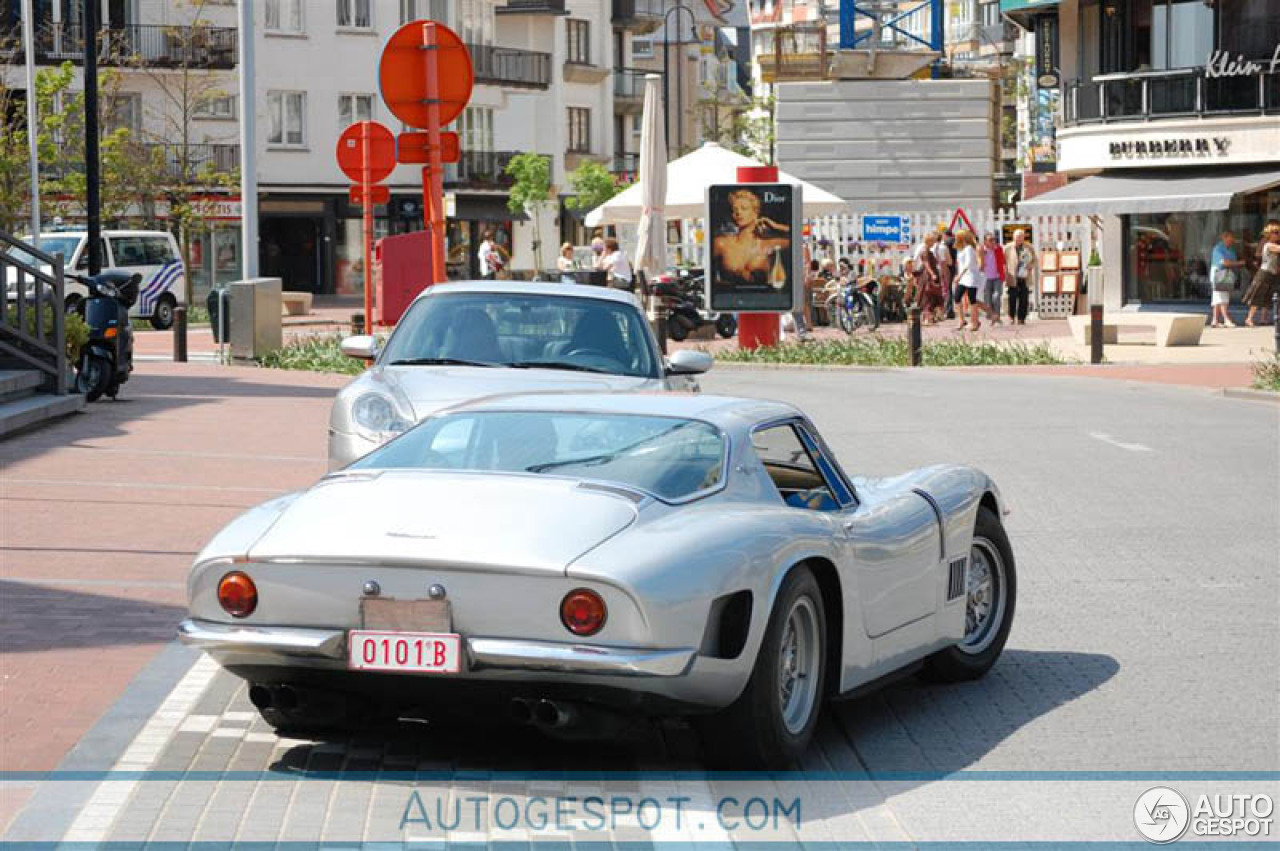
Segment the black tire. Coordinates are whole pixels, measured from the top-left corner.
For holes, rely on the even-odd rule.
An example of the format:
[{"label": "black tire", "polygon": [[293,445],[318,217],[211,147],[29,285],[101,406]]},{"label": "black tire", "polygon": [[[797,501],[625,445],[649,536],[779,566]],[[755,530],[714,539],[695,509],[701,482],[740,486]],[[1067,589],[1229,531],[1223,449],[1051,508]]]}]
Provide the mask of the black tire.
[{"label": "black tire", "polygon": [[875,299],[865,294],[861,294],[860,299],[863,305],[866,319],[865,325],[871,330],[876,330],[880,324],[880,320],[878,306]]},{"label": "black tire", "polygon": [[85,351],[82,355],[76,378],[76,392],[86,396],[86,402],[93,402],[100,398],[106,390],[112,371],[110,361]]},{"label": "black tire", "polygon": [[83,319],[84,313],[84,301],[80,296],[74,295],[70,295],[65,298],[64,303],[65,314],[75,313],[79,314]]},{"label": "black tire", "polygon": [[668,320],[667,325],[667,334],[670,339],[677,342],[681,342],[688,338],[688,331],[686,327],[678,321]]},{"label": "black tire", "polygon": [[[799,759],[808,746],[820,714],[825,688],[826,643],[827,639],[824,602],[819,585],[809,568],[801,565],[791,570],[780,588],[747,686],[735,702],[720,712],[699,720],[698,724],[709,760],[715,767],[780,770]],[[817,642],[798,664],[808,668],[808,676],[797,676],[795,683],[814,690],[804,700],[812,699],[803,723],[789,726],[785,720],[780,678],[784,636],[791,616],[805,600],[815,617]]]},{"label": "black tire", "polygon": [[842,302],[837,309],[837,321],[840,328],[848,335],[852,335],[857,327],[856,318],[851,310]]},{"label": "black tire", "polygon": [[166,294],[158,300],[149,319],[150,323],[154,329],[163,331],[171,328],[174,322],[174,313],[176,306],[176,301],[172,295]]},{"label": "black tire", "polygon": [[999,583],[993,586],[999,596],[995,602],[995,615],[999,620],[975,631],[974,639],[980,639],[971,643],[968,635],[964,642],[933,654],[926,659],[920,674],[921,678],[933,682],[959,682],[980,679],[994,665],[1007,640],[1015,612],[1017,583],[1014,556],[1002,523],[995,512],[983,505],[978,511],[969,566],[970,575],[976,569],[980,560],[989,564],[988,570],[997,568]]},{"label": "black tire", "polygon": [[736,317],[732,314],[721,314],[717,317],[715,325],[717,333],[723,338],[728,339],[733,337],[737,332],[737,322]]}]

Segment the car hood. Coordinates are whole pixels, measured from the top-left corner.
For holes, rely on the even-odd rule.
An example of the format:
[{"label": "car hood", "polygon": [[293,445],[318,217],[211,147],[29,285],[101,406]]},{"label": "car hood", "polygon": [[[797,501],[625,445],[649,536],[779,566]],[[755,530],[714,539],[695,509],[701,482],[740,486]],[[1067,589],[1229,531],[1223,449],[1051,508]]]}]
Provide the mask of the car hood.
[{"label": "car hood", "polygon": [[249,550],[249,560],[291,560],[330,563],[435,565],[473,569],[563,574],[568,564],[633,523],[637,515],[637,505],[624,494],[583,486],[575,479],[536,475],[426,471],[357,471],[327,478],[289,503]]},{"label": "car hood", "polygon": [[466,401],[493,395],[544,390],[578,392],[653,389],[661,386],[660,379],[545,369],[522,369],[434,366],[381,367],[381,378],[398,389],[411,404],[416,419],[420,420],[443,408]]}]

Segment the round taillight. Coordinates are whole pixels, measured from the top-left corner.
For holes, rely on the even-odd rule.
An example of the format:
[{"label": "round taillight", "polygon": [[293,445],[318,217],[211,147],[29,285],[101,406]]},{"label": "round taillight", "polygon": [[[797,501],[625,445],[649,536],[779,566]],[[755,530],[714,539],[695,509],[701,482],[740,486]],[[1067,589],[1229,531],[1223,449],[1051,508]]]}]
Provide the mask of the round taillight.
[{"label": "round taillight", "polygon": [[577,589],[570,592],[563,598],[560,609],[562,623],[572,633],[579,636],[588,636],[596,634],[604,626],[607,616],[607,608],[599,594],[588,589]]},{"label": "round taillight", "polygon": [[256,609],[258,598],[256,586],[250,577],[241,571],[234,571],[225,575],[220,581],[218,587],[218,598],[221,605],[228,613],[235,617],[241,618],[249,616]]}]

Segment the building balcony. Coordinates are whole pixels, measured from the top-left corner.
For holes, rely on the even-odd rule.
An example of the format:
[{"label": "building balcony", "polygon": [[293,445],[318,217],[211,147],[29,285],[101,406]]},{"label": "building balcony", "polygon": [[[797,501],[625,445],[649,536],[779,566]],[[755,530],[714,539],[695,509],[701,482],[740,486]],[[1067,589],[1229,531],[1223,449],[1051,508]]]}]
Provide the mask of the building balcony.
[{"label": "building balcony", "polygon": [[[99,39],[99,64],[114,66],[143,66],[167,68],[232,69],[236,67],[238,49],[237,28],[201,26],[129,25],[102,29]],[[83,61],[84,41],[82,26],[78,23],[47,23],[36,30],[34,58],[38,64],[60,64],[66,60],[78,64]]]},{"label": "building balcony", "polygon": [[612,69],[587,62],[566,60],[563,66],[563,80],[567,83],[578,83],[592,85],[598,84],[607,78],[612,73]]},{"label": "building balcony", "polygon": [[195,144],[185,145],[178,143],[142,143],[143,149],[159,164],[163,166],[165,178],[173,183],[202,185],[222,177],[230,176],[240,168],[240,144],[228,143]]},{"label": "building balcony", "polygon": [[614,153],[610,166],[610,170],[616,177],[633,180],[638,178],[639,166],[639,154],[634,152]]},{"label": "building balcony", "polygon": [[785,81],[810,81],[827,79],[830,74],[831,54],[828,49],[826,24],[821,22],[810,22],[760,31],[760,50],[755,57],[760,67],[762,81],[769,84]]},{"label": "building balcony", "polygon": [[553,15],[562,16],[567,14],[565,0],[507,0],[506,5],[496,6],[495,13],[502,15],[528,14],[537,15]]},{"label": "building balcony", "polygon": [[1067,127],[1096,123],[1141,122],[1169,118],[1208,118],[1235,115],[1280,114],[1280,73],[1266,73],[1229,77],[1208,77],[1201,68],[1183,70],[1104,75],[1087,80],[1068,80],[1064,87],[1063,124]]},{"label": "building balcony", "polygon": [[485,151],[463,150],[457,163],[446,166],[444,183],[446,187],[453,189],[498,190],[511,188],[515,179],[506,173],[507,166],[513,158],[524,152],[518,151]]},{"label": "building balcony", "polygon": [[655,31],[662,25],[664,13],[663,0],[612,0],[612,22],[614,26],[638,34],[646,34]]},{"label": "building balcony", "polygon": [[551,83],[552,54],[512,48],[483,45],[468,45],[474,66],[476,83],[514,88],[547,89]]},{"label": "building balcony", "polygon": [[616,113],[633,113],[642,111],[645,92],[645,77],[649,72],[642,69],[624,68],[614,68],[613,76],[614,109]]}]

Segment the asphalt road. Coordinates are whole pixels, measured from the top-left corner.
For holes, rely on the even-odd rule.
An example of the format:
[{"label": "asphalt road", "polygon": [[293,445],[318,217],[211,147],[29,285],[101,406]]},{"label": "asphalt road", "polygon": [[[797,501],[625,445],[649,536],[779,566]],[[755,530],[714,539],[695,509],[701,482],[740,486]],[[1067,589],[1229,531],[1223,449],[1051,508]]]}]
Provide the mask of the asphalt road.
[{"label": "asphalt road", "polygon": [[[783,399],[807,410],[852,476],[878,476],[937,462],[971,463],[993,474],[1014,513],[1006,519],[1019,567],[1017,619],[1002,660],[982,682],[940,688],[906,680],[867,697],[830,706],[813,748],[798,769],[841,772],[851,784],[817,807],[823,831],[804,838],[900,840],[1036,838],[1023,832],[1031,814],[1044,823],[1049,783],[1000,788],[998,784],[948,784],[950,772],[1061,773],[1068,779],[1092,772],[1276,772],[1280,752],[1280,406],[1178,387],[1008,372],[718,370],[704,381],[706,391]],[[71,839],[412,839],[404,823],[405,789],[393,783],[331,784],[297,782],[297,771],[697,770],[700,756],[697,740],[678,724],[637,731],[632,740],[563,745],[515,729],[472,734],[407,725],[340,742],[277,741],[251,713],[241,683],[199,663],[166,698],[116,766],[147,770],[277,771],[287,782],[140,783],[126,795],[82,788]],[[8,838],[56,839],[53,814],[43,823],[28,811]],[[1098,818],[1131,824],[1132,791],[1125,789],[1119,811]],[[1002,802],[995,820],[973,814],[979,799]],[[906,771],[898,781],[857,781]],[[653,838],[619,829],[610,838]],[[1112,838],[1106,832],[1070,838]],[[453,838],[476,839],[462,828]]]}]

